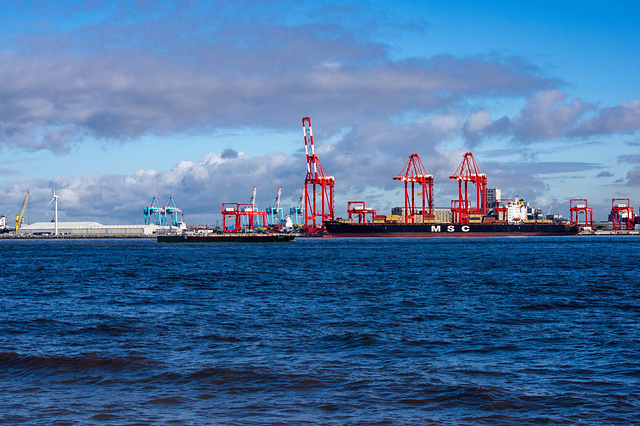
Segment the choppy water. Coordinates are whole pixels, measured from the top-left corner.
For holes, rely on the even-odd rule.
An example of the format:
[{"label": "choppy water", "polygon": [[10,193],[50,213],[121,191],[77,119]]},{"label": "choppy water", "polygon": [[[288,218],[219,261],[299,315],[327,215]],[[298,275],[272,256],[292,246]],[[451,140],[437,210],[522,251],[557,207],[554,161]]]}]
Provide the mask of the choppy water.
[{"label": "choppy water", "polygon": [[557,238],[425,239],[304,239],[282,244],[164,245],[149,241],[0,241],[0,422],[52,424],[146,424],[318,424],[505,424],[538,423],[630,424],[640,422],[640,279],[638,275],[640,237],[561,237]]}]

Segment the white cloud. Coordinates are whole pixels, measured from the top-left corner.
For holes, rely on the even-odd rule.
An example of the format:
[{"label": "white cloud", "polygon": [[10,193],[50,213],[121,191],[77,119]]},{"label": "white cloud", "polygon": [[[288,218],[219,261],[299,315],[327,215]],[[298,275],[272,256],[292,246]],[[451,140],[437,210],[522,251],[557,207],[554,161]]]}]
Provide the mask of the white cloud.
[{"label": "white cloud", "polygon": [[468,116],[464,127],[465,133],[476,134],[480,133],[487,129],[492,123],[491,115],[488,111],[484,110],[480,110],[472,113]]},{"label": "white cloud", "polygon": [[81,27],[70,33],[30,37],[0,53],[0,146],[12,146],[31,151],[46,149],[62,154],[88,138],[126,142],[144,135],[160,135],[184,132],[206,132],[216,128],[256,128],[289,129],[304,111],[313,116],[322,116],[326,132],[335,133],[346,127],[415,111],[425,114],[441,114],[440,110],[464,103],[464,97],[517,96],[554,86],[556,81],[542,76],[538,69],[522,61],[511,58],[438,56],[430,58],[399,61],[390,59],[385,45],[364,43],[345,28],[248,23],[232,19],[223,26],[185,16],[180,20],[161,18],[129,24],[106,22],[100,25]]},{"label": "white cloud", "polygon": [[640,100],[632,100],[627,102],[623,102],[616,106],[603,108],[593,117],[579,124],[573,131],[574,135],[587,136],[616,133],[632,133],[640,130]]},{"label": "white cloud", "polygon": [[569,102],[565,102],[568,95],[558,90],[546,90],[538,93],[532,97],[518,115],[513,118],[512,122],[514,134],[519,138],[525,140],[549,140],[563,135],[588,111],[594,108],[593,106],[579,99],[573,99]]}]

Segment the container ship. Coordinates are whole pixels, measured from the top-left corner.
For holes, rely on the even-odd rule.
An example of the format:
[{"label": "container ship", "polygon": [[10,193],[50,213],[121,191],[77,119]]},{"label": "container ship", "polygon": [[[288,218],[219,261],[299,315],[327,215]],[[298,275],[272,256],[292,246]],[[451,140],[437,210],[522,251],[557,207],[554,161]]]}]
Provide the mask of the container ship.
[{"label": "container ship", "polygon": [[483,223],[456,224],[452,223],[415,223],[411,224],[401,223],[355,223],[344,221],[328,221],[324,223],[328,238],[332,236],[341,237],[465,237],[514,236],[547,236],[576,235],[580,229],[576,226],[569,226],[559,223],[525,223],[517,224]]},{"label": "container ship", "polygon": [[[478,237],[501,236],[546,236],[577,235],[580,230],[578,225],[542,219],[520,219],[527,216],[527,207],[523,201],[517,198],[506,203],[501,201],[495,203],[497,212],[493,214],[468,213],[461,217],[456,210],[433,210],[431,214],[422,214],[421,210],[414,215],[407,215],[404,209],[396,208],[400,215],[377,215],[374,210],[366,207],[363,202],[351,202],[348,210],[349,220],[324,221],[324,226],[329,236],[358,237],[424,237],[463,236]],[[371,215],[371,221],[366,220],[367,215]]]}]

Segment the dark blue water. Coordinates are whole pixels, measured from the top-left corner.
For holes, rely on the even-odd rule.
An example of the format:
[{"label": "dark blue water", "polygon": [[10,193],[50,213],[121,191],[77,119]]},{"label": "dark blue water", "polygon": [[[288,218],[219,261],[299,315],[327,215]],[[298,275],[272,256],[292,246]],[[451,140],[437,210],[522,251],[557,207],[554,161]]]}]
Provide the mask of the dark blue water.
[{"label": "dark blue water", "polygon": [[41,241],[0,241],[0,422],[51,424],[301,424],[508,424],[539,423],[628,424],[640,422],[640,237],[621,237],[374,239],[301,240],[277,244],[165,245],[143,240]]}]

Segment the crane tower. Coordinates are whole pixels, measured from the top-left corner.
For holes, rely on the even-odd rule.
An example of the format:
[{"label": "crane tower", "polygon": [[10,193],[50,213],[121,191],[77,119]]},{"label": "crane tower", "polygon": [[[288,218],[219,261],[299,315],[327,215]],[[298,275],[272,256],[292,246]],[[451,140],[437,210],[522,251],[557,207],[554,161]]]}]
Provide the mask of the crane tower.
[{"label": "crane tower", "polygon": [[[403,181],[405,188],[405,208],[404,223],[415,223],[416,214],[421,217],[420,223],[425,222],[425,215],[433,215],[433,175],[427,173],[417,153],[412,153],[404,167],[398,175],[392,178],[395,180]],[[422,208],[418,211],[415,198],[416,194],[415,189],[416,184],[420,185],[418,194],[421,198],[422,202]],[[412,185],[409,191],[409,183]]]},{"label": "crane tower", "polygon": [[[587,199],[570,199],[570,212],[571,216],[570,221],[570,226],[575,226],[592,227],[593,223],[593,208],[588,207],[588,203]],[[580,215],[584,213],[584,223],[580,223]]]},{"label": "crane tower", "polygon": [[367,215],[371,215],[371,222],[373,222],[376,215],[377,215],[377,211],[373,208],[367,207],[364,201],[349,201],[348,204],[347,212],[349,216],[349,219],[351,219],[355,216],[359,224],[367,223]]},{"label": "crane tower", "polygon": [[302,220],[304,213],[305,187],[303,187],[302,190],[298,205],[289,209],[291,219],[294,226],[302,225]]},{"label": "crane tower", "polygon": [[275,222],[280,222],[283,218],[283,211],[280,205],[282,187],[278,187],[277,195],[275,199],[272,207],[267,207],[266,210],[268,217],[267,216],[268,225],[272,226],[278,224]]},{"label": "crane tower", "polygon": [[179,208],[177,207],[172,197],[169,197],[167,203],[162,210],[164,213],[163,220],[163,224],[166,225],[178,226],[178,213],[184,212]]},{"label": "crane tower", "polygon": [[254,210],[255,210],[255,204],[257,192],[257,187],[254,186],[253,189],[252,196],[250,202],[251,205]]},{"label": "crane tower", "polygon": [[616,199],[612,199],[612,207],[610,216],[612,223],[612,229],[617,230],[629,230],[634,228],[634,211],[630,203],[630,199],[614,198]]},{"label": "crane tower", "polygon": [[[472,152],[466,152],[463,157],[462,161],[450,179],[454,179],[458,181],[459,186],[458,199],[451,202],[451,207],[454,222],[465,224],[469,223],[469,214],[486,214],[486,195],[487,179],[486,175],[480,172]],[[468,187],[469,183],[475,184],[475,199],[475,207],[469,199],[469,194]]]},{"label": "crane tower", "polygon": [[26,208],[29,196],[29,191],[27,191],[22,207],[20,213],[16,214],[15,229],[17,232],[19,228],[22,223],[24,217],[24,213]]},{"label": "crane tower", "polygon": [[324,227],[323,222],[334,219],[334,188],[335,180],[333,176],[328,176],[316,154],[314,144],[310,117],[304,117],[302,120],[307,166],[307,172],[305,180],[305,211],[304,209],[305,222],[304,226],[305,232],[312,233],[318,233],[322,231]]},{"label": "crane tower", "polygon": [[149,205],[143,208],[144,220],[144,224],[148,225],[152,223],[159,225],[161,222],[160,215],[163,209],[159,205],[157,198],[154,196],[151,201]]}]

